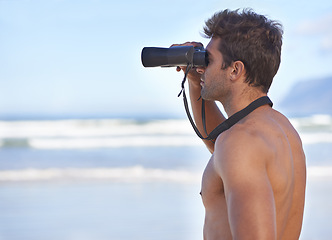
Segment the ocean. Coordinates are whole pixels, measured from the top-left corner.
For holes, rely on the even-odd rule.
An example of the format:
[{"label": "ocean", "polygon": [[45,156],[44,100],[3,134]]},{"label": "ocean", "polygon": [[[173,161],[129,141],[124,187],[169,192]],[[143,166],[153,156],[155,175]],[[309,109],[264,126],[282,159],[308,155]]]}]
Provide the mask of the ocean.
[{"label": "ocean", "polygon": [[[210,155],[193,131],[187,119],[160,119],[152,120],[118,119],[71,119],[69,120],[32,120],[0,121],[0,240],[25,240],[54,239],[69,240],[125,240],[129,239],[144,240],[155,239],[162,240],[171,239],[194,240],[202,239],[202,229],[204,221],[204,210],[199,193],[202,173]],[[307,160],[308,176],[304,222],[300,240],[321,240],[330,239],[332,228],[330,221],[332,214],[332,116],[316,115],[311,117],[290,119],[299,132],[303,142]]]}]

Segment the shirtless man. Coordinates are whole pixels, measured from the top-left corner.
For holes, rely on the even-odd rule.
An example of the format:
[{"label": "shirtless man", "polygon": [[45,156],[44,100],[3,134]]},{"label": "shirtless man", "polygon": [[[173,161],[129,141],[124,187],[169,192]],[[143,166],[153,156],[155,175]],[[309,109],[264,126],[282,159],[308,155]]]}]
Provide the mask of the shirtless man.
[{"label": "shirtless man", "polygon": [[[201,195],[205,209],[204,240],[242,239],[251,240],[294,240],[299,238],[302,225],[305,195],[306,175],[305,157],[300,138],[298,134],[286,117],[266,104],[256,109],[233,126],[228,130],[222,133],[213,141],[203,140],[212,154],[203,175]],[[211,39],[206,48],[208,66],[191,70],[188,76],[190,97],[195,121],[199,130],[203,133],[203,127],[201,118],[201,100],[197,100],[201,96],[205,100],[206,108],[206,117],[208,133],[225,120],[214,101],[221,102],[228,116],[232,115],[245,107],[255,100],[266,95],[279,66],[282,41],[282,32],[281,25],[249,10],[243,10],[243,12],[226,10],[216,14],[205,23],[204,34]],[[203,46],[201,43],[192,42],[179,45]]]}]

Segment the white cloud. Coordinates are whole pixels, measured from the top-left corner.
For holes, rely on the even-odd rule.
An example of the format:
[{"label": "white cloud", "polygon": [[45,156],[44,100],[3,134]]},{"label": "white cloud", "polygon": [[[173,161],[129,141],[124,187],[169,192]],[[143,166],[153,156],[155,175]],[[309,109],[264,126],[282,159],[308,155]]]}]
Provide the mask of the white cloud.
[{"label": "white cloud", "polygon": [[332,50],[332,34],[330,34],[324,37],[323,38],[321,44],[322,50]]},{"label": "white cloud", "polygon": [[332,13],[330,13],[330,14],[322,16],[316,19],[309,19],[302,22],[298,25],[297,32],[301,34],[308,35],[327,34],[331,34],[332,32]]},{"label": "white cloud", "polygon": [[299,34],[307,36],[315,36],[319,38],[320,46],[321,50],[325,50],[332,51],[332,13],[329,13],[329,14],[321,16],[321,17],[314,19],[307,20],[300,23],[297,28],[297,34]]}]

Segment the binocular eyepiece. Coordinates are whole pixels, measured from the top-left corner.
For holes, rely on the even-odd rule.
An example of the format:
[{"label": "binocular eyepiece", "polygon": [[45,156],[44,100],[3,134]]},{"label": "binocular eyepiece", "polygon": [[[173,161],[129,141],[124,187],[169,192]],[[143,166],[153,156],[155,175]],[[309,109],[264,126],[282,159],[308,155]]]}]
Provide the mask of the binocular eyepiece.
[{"label": "binocular eyepiece", "polygon": [[192,65],[192,67],[206,67],[206,51],[202,48],[190,46],[174,46],[169,48],[148,47],[144,47],[141,54],[141,60],[144,67],[171,67]]}]

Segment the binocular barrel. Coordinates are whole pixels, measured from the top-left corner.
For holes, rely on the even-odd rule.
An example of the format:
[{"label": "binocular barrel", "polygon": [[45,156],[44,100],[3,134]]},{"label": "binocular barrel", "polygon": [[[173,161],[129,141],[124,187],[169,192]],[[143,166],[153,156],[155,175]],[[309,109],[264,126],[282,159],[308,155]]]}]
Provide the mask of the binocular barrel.
[{"label": "binocular barrel", "polygon": [[164,67],[187,66],[189,63],[195,67],[202,67],[206,66],[205,53],[204,49],[200,48],[196,48],[192,46],[176,46],[168,48],[148,47],[144,47],[141,54],[141,60],[144,67],[160,67],[158,66]]}]

